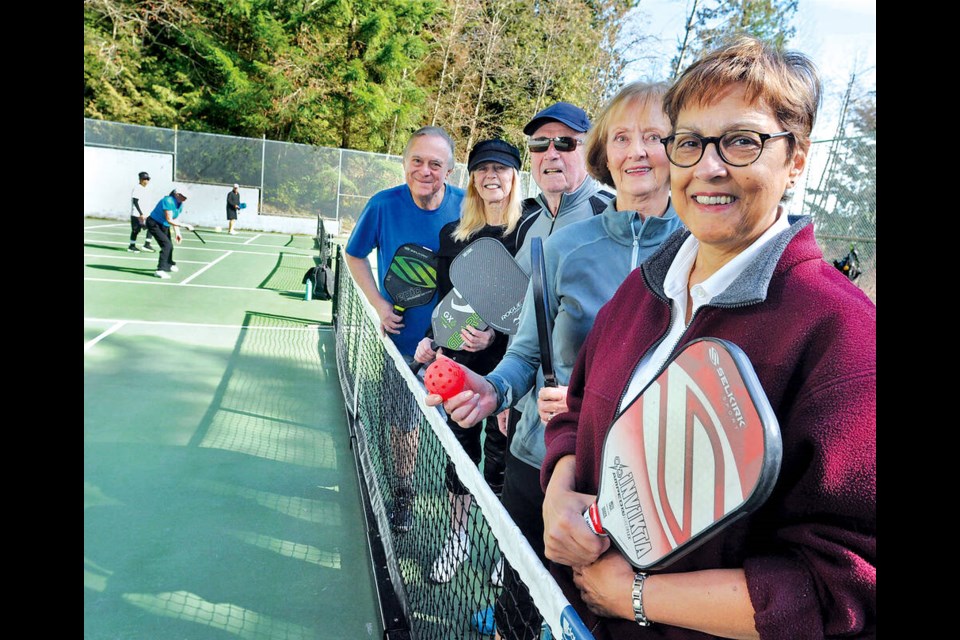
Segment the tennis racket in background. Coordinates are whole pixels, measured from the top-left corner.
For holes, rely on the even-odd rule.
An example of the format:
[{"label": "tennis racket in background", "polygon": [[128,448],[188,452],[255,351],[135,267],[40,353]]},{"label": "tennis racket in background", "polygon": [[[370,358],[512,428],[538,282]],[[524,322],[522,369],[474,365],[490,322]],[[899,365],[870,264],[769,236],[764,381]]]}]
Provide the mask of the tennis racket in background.
[{"label": "tennis racket in background", "polygon": [[544,378],[544,387],[554,387],[558,385],[552,362],[552,343],[553,317],[550,312],[545,290],[547,277],[543,248],[543,242],[541,237],[533,237],[531,241],[531,279],[540,354],[540,362]]},{"label": "tennis racket in background", "polygon": [[509,335],[515,334],[519,324],[519,317],[528,284],[529,278],[503,244],[494,238],[484,237],[474,241],[456,256],[450,265],[450,278],[452,283],[466,301],[487,324],[496,330]]},{"label": "tennis racket in background", "polygon": [[402,316],[407,309],[427,304],[433,299],[437,286],[437,268],[438,262],[436,254],[428,248],[408,242],[398,248],[389,265],[384,280],[384,288],[393,300],[394,312]]},{"label": "tennis racket in background", "polygon": [[715,338],[700,338],[686,345],[642,392],[616,417],[605,438],[597,500],[583,515],[590,528],[599,535],[607,535],[633,566],[641,570],[663,568],[692,551],[731,524],[756,510],[771,495],[781,466],[782,444],[778,422],[747,356],[733,343]]}]

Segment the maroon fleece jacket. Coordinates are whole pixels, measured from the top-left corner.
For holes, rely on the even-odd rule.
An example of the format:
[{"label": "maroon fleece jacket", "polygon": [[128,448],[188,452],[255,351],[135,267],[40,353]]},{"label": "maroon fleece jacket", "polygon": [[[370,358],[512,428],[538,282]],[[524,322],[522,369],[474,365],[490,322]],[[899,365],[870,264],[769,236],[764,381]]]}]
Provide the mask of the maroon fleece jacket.
[{"label": "maroon fleece jacket", "polygon": [[[679,572],[716,568],[744,568],[758,630],[762,638],[874,637],[876,633],[876,306],[822,256],[807,218],[779,235],[719,299],[737,289],[738,300],[715,301],[698,311],[680,343],[707,336],[730,340],[748,355],[780,423],[783,446],[782,467],[772,495],[758,511],[734,524],[662,572]],[[545,488],[559,458],[576,454],[576,490],[596,495],[604,438],[640,357],[664,335],[670,322],[670,304],[663,292],[663,278],[687,232],[678,232],[638,270],[634,270],[600,313],[578,356],[566,398],[570,411],[552,419],[545,431],[547,452],[541,472]],[[568,598],[598,638],[644,638],[699,639],[708,635],[662,624],[643,629],[630,620],[599,619],[585,608],[565,566],[551,567]]]}]

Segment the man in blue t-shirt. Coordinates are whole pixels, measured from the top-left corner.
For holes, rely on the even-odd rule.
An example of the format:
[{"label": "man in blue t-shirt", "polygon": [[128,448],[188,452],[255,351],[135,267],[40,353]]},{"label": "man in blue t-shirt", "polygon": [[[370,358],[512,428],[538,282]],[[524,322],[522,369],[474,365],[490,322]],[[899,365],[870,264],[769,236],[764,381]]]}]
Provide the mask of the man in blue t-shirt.
[{"label": "man in blue t-shirt", "polygon": [[[415,243],[436,252],[439,247],[439,232],[444,225],[459,218],[464,191],[445,182],[454,168],[454,143],[442,128],[428,126],[420,129],[412,135],[403,153],[405,184],[378,192],[368,201],[346,245],[346,263],[354,279],[379,315],[382,332],[390,335],[401,354],[411,362],[418,343],[429,327],[435,300],[426,305],[407,309],[401,317],[394,312],[393,300],[384,288],[384,278],[397,248],[406,243]],[[373,249],[377,249],[378,281],[374,280],[368,256]]]},{"label": "man in blue t-shirt", "polygon": [[[408,363],[412,363],[417,345],[429,326],[436,298],[426,305],[406,309],[402,316],[394,313],[394,302],[384,287],[384,277],[396,251],[402,244],[415,243],[436,252],[439,247],[439,232],[444,225],[459,218],[464,190],[445,183],[455,166],[453,140],[441,127],[425,126],[413,133],[403,153],[405,184],[378,192],[368,201],[346,245],[345,260],[350,273],[365,296],[378,313],[381,332],[388,334]],[[418,442],[416,423],[388,415],[397,481],[391,521],[396,531],[407,531],[412,525],[413,486],[411,480],[416,461]],[[375,281],[368,255],[377,248],[378,277]],[[392,402],[384,405],[389,410]]]},{"label": "man in blue t-shirt", "polygon": [[193,231],[193,226],[188,224],[182,224],[176,221],[182,212],[183,204],[187,199],[187,192],[184,186],[178,186],[160,200],[146,219],[146,225],[149,237],[154,238],[160,246],[160,252],[157,269],[155,275],[162,279],[170,279],[170,272],[179,271],[173,259],[173,237],[178,244],[183,240],[180,231],[181,226],[189,231]]}]

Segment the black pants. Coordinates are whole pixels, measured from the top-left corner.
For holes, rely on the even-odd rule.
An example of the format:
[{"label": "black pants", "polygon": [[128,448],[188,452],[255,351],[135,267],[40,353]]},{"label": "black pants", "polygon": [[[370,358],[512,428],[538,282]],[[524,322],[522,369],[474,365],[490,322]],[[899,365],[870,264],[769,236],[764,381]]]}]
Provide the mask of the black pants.
[{"label": "black pants", "polygon": [[[516,458],[508,450],[506,457],[506,470],[501,502],[546,568],[542,509],[545,496],[540,487],[540,470]],[[495,622],[501,637],[528,640],[539,638],[542,619],[533,602],[528,589],[507,561],[504,562],[504,585],[495,605]]]},{"label": "black pants", "polygon": [[[141,223],[139,216],[131,216],[131,225],[130,246],[133,247],[141,231],[146,229],[146,225]],[[149,244],[149,232],[147,232],[147,239],[146,243]]]},{"label": "black pants", "polygon": [[[484,460],[483,473],[488,486],[499,496],[501,492],[504,480],[506,437],[500,432],[495,414],[467,429],[462,428],[454,421],[448,418],[447,423],[459,443],[472,461],[477,465],[481,460],[481,430],[485,435],[482,449]],[[459,479],[454,464],[449,462],[445,471],[445,484],[448,491],[455,495],[465,495],[469,492]]]},{"label": "black pants", "polygon": [[152,218],[148,217],[146,223],[148,237],[155,238],[160,247],[157,270],[169,272],[172,265],[177,264],[172,260],[173,250],[173,244],[171,227],[165,227]]}]

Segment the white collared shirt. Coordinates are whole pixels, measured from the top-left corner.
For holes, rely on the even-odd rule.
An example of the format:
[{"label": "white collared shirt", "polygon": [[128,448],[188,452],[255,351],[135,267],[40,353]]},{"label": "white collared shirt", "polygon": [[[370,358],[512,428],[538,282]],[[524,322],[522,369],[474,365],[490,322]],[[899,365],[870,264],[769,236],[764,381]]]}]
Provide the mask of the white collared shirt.
[{"label": "white collared shirt", "polygon": [[[687,283],[699,249],[699,241],[691,234],[683,243],[670,266],[664,281],[664,291],[672,303],[671,324],[667,334],[655,349],[642,357],[622,399],[618,412],[623,411],[652,380],[666,361],[688,325],[685,321],[687,302]],[[693,306],[690,316],[692,320],[698,309],[723,292],[746,268],[765,244],[775,236],[789,228],[788,217],[781,207],[776,221],[754,242],[704,281],[693,286],[689,291]]]}]

